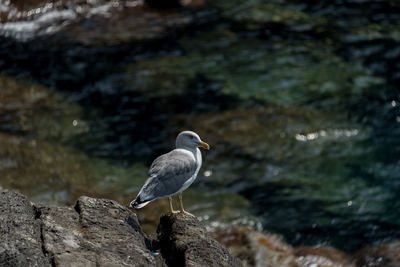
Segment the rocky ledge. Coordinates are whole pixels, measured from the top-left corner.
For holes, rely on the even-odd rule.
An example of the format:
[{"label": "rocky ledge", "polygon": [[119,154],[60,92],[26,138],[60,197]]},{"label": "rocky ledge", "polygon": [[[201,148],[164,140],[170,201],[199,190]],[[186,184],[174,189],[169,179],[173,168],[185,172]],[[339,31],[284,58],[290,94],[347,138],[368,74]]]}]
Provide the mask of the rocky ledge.
[{"label": "rocky ledge", "polygon": [[152,236],[147,236],[141,229],[136,214],[124,205],[116,201],[105,199],[97,199],[84,196],[80,197],[74,207],[60,207],[42,206],[31,203],[24,195],[9,191],[2,191],[0,195],[0,235],[2,239],[0,246],[0,266],[242,266],[241,262],[230,254],[226,248],[210,237],[205,228],[195,217],[183,214],[166,214],[161,217],[157,232]]}]

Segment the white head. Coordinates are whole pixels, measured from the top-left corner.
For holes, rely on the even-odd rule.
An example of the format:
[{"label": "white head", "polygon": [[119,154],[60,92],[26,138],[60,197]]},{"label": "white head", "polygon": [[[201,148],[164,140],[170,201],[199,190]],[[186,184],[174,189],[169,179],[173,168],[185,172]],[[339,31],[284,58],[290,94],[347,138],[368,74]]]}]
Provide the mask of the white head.
[{"label": "white head", "polygon": [[198,147],[202,147],[208,150],[210,148],[208,144],[204,142],[200,139],[199,135],[192,131],[183,131],[177,136],[176,141],[176,148],[183,148],[194,149]]}]

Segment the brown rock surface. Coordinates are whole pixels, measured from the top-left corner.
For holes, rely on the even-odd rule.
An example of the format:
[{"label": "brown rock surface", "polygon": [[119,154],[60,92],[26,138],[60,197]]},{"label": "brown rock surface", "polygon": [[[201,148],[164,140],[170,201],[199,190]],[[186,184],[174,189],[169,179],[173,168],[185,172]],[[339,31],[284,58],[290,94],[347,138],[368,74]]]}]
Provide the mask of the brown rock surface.
[{"label": "brown rock surface", "polygon": [[396,267],[400,266],[400,240],[395,240],[376,246],[368,246],[363,248],[358,251],[355,255],[357,266],[378,267]]},{"label": "brown rock surface", "polygon": [[229,228],[220,228],[215,230],[213,235],[217,241],[226,246],[232,254],[242,260],[245,266],[264,267],[354,267],[356,266],[350,255],[338,249],[327,246],[306,246],[292,247],[283,240],[279,235],[268,233],[261,233],[247,227],[233,227]]},{"label": "brown rock surface", "polygon": [[218,229],[214,234],[217,241],[228,247],[232,254],[242,260],[246,266],[265,267],[263,266],[272,267],[297,267],[296,258],[291,247],[279,236],[274,234],[265,234],[258,232],[246,227],[240,227],[238,228]]},{"label": "brown rock surface", "polygon": [[340,267],[355,267],[353,262],[349,255],[342,251],[328,246],[301,246],[295,248],[295,253],[297,257],[296,261],[298,262],[299,266],[303,267],[312,266]]}]

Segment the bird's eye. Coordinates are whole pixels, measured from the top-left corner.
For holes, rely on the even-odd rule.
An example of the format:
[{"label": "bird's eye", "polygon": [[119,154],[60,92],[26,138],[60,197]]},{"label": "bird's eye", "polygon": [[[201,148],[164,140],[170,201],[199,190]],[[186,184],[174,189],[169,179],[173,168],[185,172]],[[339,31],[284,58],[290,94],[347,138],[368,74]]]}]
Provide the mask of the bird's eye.
[{"label": "bird's eye", "polygon": [[191,136],[190,135],[190,139],[193,139],[195,137]]}]

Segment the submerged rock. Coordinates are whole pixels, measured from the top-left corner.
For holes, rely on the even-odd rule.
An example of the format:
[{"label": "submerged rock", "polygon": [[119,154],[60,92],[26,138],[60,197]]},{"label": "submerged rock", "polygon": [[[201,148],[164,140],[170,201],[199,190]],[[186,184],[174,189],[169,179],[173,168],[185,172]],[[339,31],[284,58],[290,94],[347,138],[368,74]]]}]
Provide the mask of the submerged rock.
[{"label": "submerged rock", "polygon": [[27,141],[21,138],[7,134],[0,133],[0,145],[2,148],[0,152],[0,168],[1,184],[6,188],[13,188],[31,196],[36,199],[49,199],[62,202],[66,200],[65,196],[72,194],[81,194],[89,188],[93,187],[92,173],[87,166],[90,166],[88,157],[71,149],[59,145],[55,145],[48,142],[35,140]]},{"label": "submerged rock", "polygon": [[269,233],[261,233],[246,227],[232,227],[224,229],[216,229],[213,235],[217,240],[228,248],[232,254],[242,260],[245,264],[245,266],[264,267],[309,267],[313,266],[318,267],[355,267],[353,260],[348,254],[338,249],[327,246],[302,246],[293,248],[288,244],[278,235]]},{"label": "submerged rock", "polygon": [[287,244],[280,236],[273,234],[263,234],[246,227],[241,227],[239,228],[217,229],[214,234],[215,238],[229,249],[232,254],[242,260],[246,266],[263,267],[263,266],[274,267],[297,267],[296,258],[290,245]]},{"label": "submerged rock", "polygon": [[315,266],[338,267],[355,267],[353,262],[349,255],[344,252],[329,246],[301,246],[296,248],[295,249],[295,253],[297,257],[296,262],[301,266]]},{"label": "submerged rock", "polygon": [[393,267],[400,266],[400,240],[396,240],[389,242],[376,246],[367,246],[363,248],[356,252],[355,257],[357,262],[357,266],[362,266],[385,267]]},{"label": "submerged rock", "polygon": [[92,121],[98,121],[96,116],[87,120],[84,116],[84,107],[66,98],[64,93],[55,91],[36,82],[0,74],[0,147],[0,170],[1,184],[6,188],[15,189],[24,194],[29,195],[32,200],[38,202],[55,203],[59,205],[71,204],[84,193],[123,201],[124,194],[128,194],[127,190],[138,190],[143,183],[142,179],[134,179],[138,182],[132,188],[132,182],[128,177],[141,177],[145,179],[148,167],[141,163],[137,163],[127,166],[90,156],[75,147],[71,144],[78,139],[88,147],[94,145],[99,150],[103,150],[108,144],[104,141],[96,140],[95,144],[90,142],[94,135],[103,140],[105,135],[93,134]]},{"label": "submerged rock", "polygon": [[75,138],[81,134],[89,132],[89,124],[83,119],[84,113],[83,107],[67,99],[65,94],[53,90],[38,83],[5,75],[0,75],[0,130],[4,132],[29,136],[35,136],[36,139],[49,141],[58,140],[62,142]]},{"label": "submerged rock", "polygon": [[[142,232],[136,215],[126,206],[116,201],[105,199],[97,199],[84,196],[79,198],[75,207],[54,207],[31,204],[25,196],[14,192],[2,191],[0,195],[0,208],[2,212],[0,218],[0,233],[4,241],[0,245],[0,266],[7,266],[151,266],[242,266],[239,260],[231,256],[226,248],[210,237],[203,226],[195,217],[191,217],[181,214],[171,214],[162,216],[158,230],[160,240],[150,238]],[[156,253],[159,247],[161,253]]]}]

